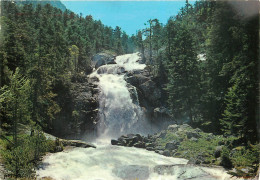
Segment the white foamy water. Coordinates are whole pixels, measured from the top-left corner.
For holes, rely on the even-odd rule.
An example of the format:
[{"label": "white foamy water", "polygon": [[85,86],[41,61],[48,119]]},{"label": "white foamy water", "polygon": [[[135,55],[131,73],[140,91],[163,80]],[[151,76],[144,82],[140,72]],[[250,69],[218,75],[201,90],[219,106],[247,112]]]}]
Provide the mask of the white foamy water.
[{"label": "white foamy water", "polygon": [[131,95],[129,91],[129,85],[125,80],[125,72],[130,71],[137,70],[141,70],[145,68],[145,64],[140,64],[139,62],[141,58],[137,52],[133,54],[128,54],[120,56],[117,56],[115,60],[116,64],[111,64],[100,66],[96,71],[91,74],[90,78],[96,77],[99,79],[98,86],[100,90],[99,97],[99,121],[98,132],[99,136],[104,137],[117,137],[123,134],[132,133],[140,133],[133,126],[144,120],[141,109],[138,104],[133,102]]},{"label": "white foamy water", "polygon": [[[216,168],[210,168],[187,165],[187,160],[178,158],[166,157],[147,150],[131,147],[125,147],[106,145],[98,145],[97,149],[91,148],[78,148],[45,156],[43,160],[43,166],[37,172],[37,178],[50,177],[56,180],[137,180],[175,180],[179,179],[181,180],[186,179],[209,180],[224,180],[232,178],[222,169]],[[171,168],[162,168],[157,166],[160,165],[176,165]]]},{"label": "white foamy water", "polygon": [[186,179],[201,180],[226,180],[231,178],[223,169],[217,168],[211,168],[189,165],[187,165],[188,160],[179,158],[166,157],[153,152],[142,149],[131,147],[109,146],[111,136],[114,137],[131,132],[140,133],[140,130],[146,128],[144,123],[142,123],[142,112],[138,104],[133,102],[129,90],[129,86],[124,78],[125,71],[140,70],[144,69],[145,65],[139,63],[140,57],[138,53],[119,56],[116,59],[116,64],[100,66],[95,72],[91,74],[90,78],[96,77],[100,80],[98,86],[100,90],[99,99],[99,117],[101,122],[99,127],[99,137],[97,140],[97,148],[76,148],[53,154],[49,154],[44,157],[41,167],[36,172],[38,179],[48,177],[57,180],[182,180]]}]

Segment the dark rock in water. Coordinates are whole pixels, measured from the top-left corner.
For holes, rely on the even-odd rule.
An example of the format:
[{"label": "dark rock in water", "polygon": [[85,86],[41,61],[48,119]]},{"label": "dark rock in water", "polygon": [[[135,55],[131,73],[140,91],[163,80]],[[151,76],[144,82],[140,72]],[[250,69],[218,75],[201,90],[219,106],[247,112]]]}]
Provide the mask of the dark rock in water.
[{"label": "dark rock in water", "polygon": [[143,142],[138,142],[136,143],[132,146],[139,148],[145,148],[145,143]]},{"label": "dark rock in water", "polygon": [[154,151],[154,148],[152,147],[146,147],[146,150],[150,151]]},{"label": "dark rock in water", "polygon": [[145,147],[154,147],[154,144],[152,143],[147,143],[146,142]]},{"label": "dark rock in water", "polygon": [[155,149],[158,150],[164,150],[165,148],[161,146],[156,146]]},{"label": "dark rock in water", "polygon": [[59,152],[63,151],[63,148],[60,146],[56,146],[55,148],[55,152]]},{"label": "dark rock in water", "polygon": [[112,139],[111,142],[112,145],[118,145],[119,143],[119,141],[117,140]]},{"label": "dark rock in water", "polygon": [[165,149],[170,150],[172,150],[177,149],[180,143],[174,140],[166,144]]},{"label": "dark rock in water", "polygon": [[155,152],[161,155],[163,155],[163,152],[165,151],[161,150],[155,150]]},{"label": "dark rock in water", "polygon": [[143,140],[145,143],[149,143],[150,141],[150,139],[146,137],[144,137]]},{"label": "dark rock in water", "polygon": [[149,177],[149,167],[145,166],[133,165],[124,165],[126,166],[121,166],[114,169],[113,170],[112,172],[118,177],[125,180],[136,180],[134,179],[143,180],[147,180]]},{"label": "dark rock in water", "polygon": [[111,55],[112,54],[103,53],[99,53],[95,55],[92,58],[92,64],[96,69],[101,66],[107,64],[116,64],[115,61],[115,56]]},{"label": "dark rock in water", "polygon": [[164,150],[163,153],[164,156],[170,157],[171,155],[170,151],[168,150]]},{"label": "dark rock in water", "polygon": [[88,147],[96,148],[96,146],[92,144],[88,143],[78,140],[70,140],[60,139],[59,141],[61,142],[63,146],[72,146],[84,148],[90,148]]}]

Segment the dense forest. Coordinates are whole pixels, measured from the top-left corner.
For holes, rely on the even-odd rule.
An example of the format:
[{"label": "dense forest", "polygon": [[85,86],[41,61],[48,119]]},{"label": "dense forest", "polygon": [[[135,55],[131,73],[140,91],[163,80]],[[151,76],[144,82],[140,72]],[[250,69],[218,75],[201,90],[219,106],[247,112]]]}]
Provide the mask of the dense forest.
[{"label": "dense forest", "polygon": [[[119,27],[113,28],[106,26],[100,21],[93,19],[91,15],[84,17],[67,10],[62,10],[48,5],[23,4],[7,1],[2,1],[1,31],[0,38],[0,103],[1,133],[2,141],[8,141],[4,154],[6,166],[16,177],[31,177],[32,168],[44,153],[52,148],[53,144],[45,139],[41,131],[49,131],[52,127],[52,121],[61,110],[61,106],[56,99],[59,94],[59,90],[68,86],[75,77],[92,73],[91,57],[100,52],[108,52],[117,55],[140,51],[148,69],[155,78],[160,79],[163,89],[167,93],[168,105],[172,118],[179,123],[186,121],[193,127],[198,127],[208,132],[238,137],[241,142],[249,145],[258,143],[259,128],[258,105],[258,57],[259,51],[258,38],[259,17],[255,14],[249,16],[246,8],[256,7],[251,11],[258,12],[258,2],[197,1],[193,6],[187,2],[177,15],[169,18],[166,25],[161,24],[158,19],[151,19],[146,22],[147,28],[139,31],[134,35],[129,36]],[[31,127],[32,136],[18,135],[18,124],[25,124]],[[235,8],[243,7],[240,11]]]},{"label": "dense forest", "polygon": [[[257,142],[257,111],[258,106],[257,102],[258,92],[258,29],[259,19],[258,15],[248,16],[246,9],[254,7],[253,12],[257,12],[257,6],[256,2],[225,2],[199,1],[192,6],[187,2],[185,7],[183,7],[177,16],[171,17],[166,25],[162,26],[157,19],[148,21],[148,28],[139,32],[136,38],[137,46],[142,53],[146,48],[146,63],[150,65],[154,75],[161,78],[161,82],[165,82],[165,88],[169,95],[168,100],[169,105],[173,118],[179,120],[184,120],[188,119],[193,126],[198,126],[207,131],[243,137],[245,141]],[[145,34],[148,37],[143,41],[138,40],[142,38],[141,33]]]}]

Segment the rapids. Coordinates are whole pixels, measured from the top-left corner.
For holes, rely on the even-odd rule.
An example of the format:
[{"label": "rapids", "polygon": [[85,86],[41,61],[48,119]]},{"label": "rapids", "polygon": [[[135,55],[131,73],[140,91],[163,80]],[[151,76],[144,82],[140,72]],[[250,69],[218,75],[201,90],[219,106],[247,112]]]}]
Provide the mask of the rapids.
[{"label": "rapids", "polygon": [[187,165],[188,160],[179,158],[166,157],[153,152],[142,149],[131,147],[112,146],[110,143],[110,138],[116,138],[123,134],[132,133],[147,133],[144,131],[148,127],[138,102],[138,96],[136,102],[133,101],[129,89],[135,90],[135,87],[131,87],[125,80],[125,73],[134,70],[143,70],[145,65],[139,63],[140,57],[138,53],[116,56],[116,64],[104,65],[100,67],[90,75],[90,79],[94,77],[99,79],[98,86],[100,91],[99,96],[99,112],[100,126],[98,126],[98,137],[95,141],[97,148],[78,148],[68,149],[62,152],[50,154],[44,157],[41,165],[36,173],[38,178],[49,177],[56,180],[164,180],[187,179],[213,180],[218,179],[231,179],[222,168],[210,168],[192,165]]}]

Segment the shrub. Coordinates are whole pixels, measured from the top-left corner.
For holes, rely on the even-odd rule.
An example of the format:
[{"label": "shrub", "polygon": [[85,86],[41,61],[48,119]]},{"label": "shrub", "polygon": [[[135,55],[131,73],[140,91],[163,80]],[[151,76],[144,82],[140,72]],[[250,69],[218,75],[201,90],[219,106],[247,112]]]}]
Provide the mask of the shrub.
[{"label": "shrub", "polygon": [[220,163],[223,167],[228,168],[232,168],[232,164],[231,160],[229,156],[230,151],[229,150],[227,147],[224,147],[221,153],[221,163]]},{"label": "shrub", "polygon": [[5,167],[8,171],[8,176],[12,177],[27,178],[31,179],[34,175],[33,176],[34,171],[34,167],[36,166],[38,161],[45,153],[46,152],[53,148],[53,146],[56,144],[52,142],[47,140],[46,139],[43,133],[39,132],[38,131],[37,135],[31,136],[26,135],[20,136],[18,140],[16,145],[10,143],[7,145],[7,149],[2,151],[1,153],[5,164]]}]

